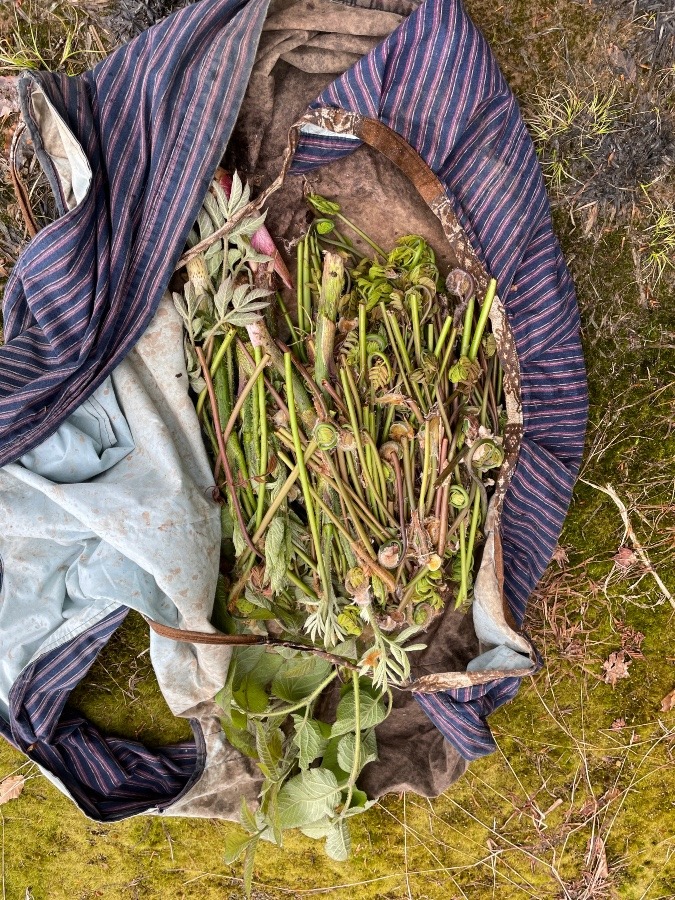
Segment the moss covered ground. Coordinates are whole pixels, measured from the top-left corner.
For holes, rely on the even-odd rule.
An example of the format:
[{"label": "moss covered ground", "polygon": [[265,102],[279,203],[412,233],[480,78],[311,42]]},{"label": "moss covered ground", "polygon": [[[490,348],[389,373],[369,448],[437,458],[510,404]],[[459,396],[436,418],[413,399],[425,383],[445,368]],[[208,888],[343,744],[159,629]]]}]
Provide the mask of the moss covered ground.
[{"label": "moss covered ground", "polygon": [[[675,897],[675,710],[662,709],[662,701],[675,687],[674,609],[653,575],[675,594],[675,310],[667,271],[659,282],[647,269],[650,214],[638,177],[624,198],[613,193],[604,169],[604,149],[593,143],[594,162],[609,188],[578,200],[572,179],[551,184],[557,230],[578,288],[591,401],[586,457],[557,554],[530,606],[527,629],[546,660],[541,673],[523,685],[517,699],[490,718],[499,750],[476,764],[443,796],[431,802],[412,795],[386,797],[355,824],[353,858],[340,864],[325,858],[321,845],[300,837],[290,837],[284,850],[265,846],[255,868],[254,897],[411,898],[540,898],[658,900]],[[240,897],[241,870],[222,863],[223,837],[236,826],[210,821],[139,818],[109,827],[89,822],[11,747],[0,743],[0,778],[20,771],[27,779],[22,796],[0,807],[2,898],[60,900]],[[650,23],[633,3],[591,4],[560,0],[473,0],[467,5],[492,45],[525,110],[535,121],[560,80],[583,72],[584,85],[614,84],[630,114],[639,93],[658,105],[663,128],[673,115],[673,86],[666,66],[659,81],[640,55]],[[154,681],[148,657],[146,625],[131,615],[101,656],[73,701],[106,728],[156,744],[186,736],[185,723],[171,718]],[[638,74],[632,83],[607,63],[611,43],[636,58]],[[652,188],[652,203],[667,204],[672,196],[672,168]],[[599,488],[609,484],[625,507],[635,538],[627,537],[619,505]],[[635,553],[635,540],[644,548],[653,570]]]}]

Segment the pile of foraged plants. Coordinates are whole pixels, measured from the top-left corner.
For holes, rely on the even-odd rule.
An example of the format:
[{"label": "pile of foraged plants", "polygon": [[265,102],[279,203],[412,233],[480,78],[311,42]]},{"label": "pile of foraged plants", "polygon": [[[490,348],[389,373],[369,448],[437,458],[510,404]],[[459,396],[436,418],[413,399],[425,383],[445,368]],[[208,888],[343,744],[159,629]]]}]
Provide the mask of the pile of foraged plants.
[{"label": "pile of foraged plants", "polygon": [[[219,621],[234,634],[259,635],[266,644],[234,649],[227,683],[218,698],[223,708],[223,727],[231,743],[257,760],[264,778],[258,812],[241,811],[249,835],[228,848],[230,860],[245,850],[249,881],[255,847],[261,837],[281,843],[282,829],[297,827],[310,836],[326,838],[327,853],[339,860],[349,855],[348,818],[368,807],[367,796],[355,786],[363,766],[377,758],[374,727],[388,715],[392,688],[410,681],[410,655],[425,645],[407,643],[447,607],[469,604],[493,472],[502,464],[502,375],[488,321],[496,285],[492,281],[485,297],[476,297],[472,277],[456,268],[443,280],[433,250],[419,234],[399,238],[390,251],[377,246],[331,202],[314,194],[307,197],[316,217],[297,245],[296,289],[259,216],[240,218],[250,196],[238,177],[217,173],[189,241],[193,247],[233,220],[237,224],[187,264],[188,281],[174,299],[185,325],[185,347],[191,383],[222,496],[223,570],[217,601]],[[340,686],[331,722],[316,716],[318,700],[333,682]],[[286,285],[285,295],[273,292],[274,269]],[[358,250],[346,232],[370,251],[367,257]]]}]

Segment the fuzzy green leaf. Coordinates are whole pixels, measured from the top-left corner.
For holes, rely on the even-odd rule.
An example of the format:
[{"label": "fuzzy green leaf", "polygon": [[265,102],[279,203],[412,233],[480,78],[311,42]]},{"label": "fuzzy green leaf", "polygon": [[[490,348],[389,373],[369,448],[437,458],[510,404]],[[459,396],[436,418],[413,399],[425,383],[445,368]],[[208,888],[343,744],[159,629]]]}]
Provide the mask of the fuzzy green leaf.
[{"label": "fuzzy green leaf", "polygon": [[286,532],[283,516],[276,516],[270,524],[267,531],[265,542],[265,556],[266,564],[264,576],[264,583],[269,585],[272,591],[276,594],[282,590],[286,583],[286,573],[288,566]]},{"label": "fuzzy green leaf", "polygon": [[332,814],[340,798],[340,791],[336,777],[333,773],[323,768],[314,768],[305,771],[288,781],[279,792],[278,806],[281,825],[285,828],[304,827]]},{"label": "fuzzy green leaf", "polygon": [[255,814],[253,812],[249,807],[245,798],[242,798],[240,809],[240,817],[243,827],[252,834],[258,831]]},{"label": "fuzzy green leaf", "polygon": [[251,842],[257,839],[248,834],[228,833],[225,837],[223,852],[223,858],[226,865],[232,865],[236,860],[248,847]]},{"label": "fuzzy green leaf", "polygon": [[303,827],[299,830],[306,836],[316,840],[317,839],[326,838],[334,826],[334,820],[328,817],[324,817],[319,821]]},{"label": "fuzzy green leaf", "polygon": [[255,855],[258,843],[258,838],[253,838],[246,849],[243,873],[244,887],[246,898],[250,898],[252,890],[252,886],[253,872],[255,860]]},{"label": "fuzzy green leaf", "polygon": [[[347,733],[340,739],[337,750],[337,758],[340,768],[347,772],[351,772],[354,762],[356,737],[355,733]],[[378,756],[377,751],[376,738],[374,729],[370,729],[362,737],[360,748],[358,769],[360,772],[367,763],[377,760]]]},{"label": "fuzzy green leaf", "polygon": [[331,669],[331,663],[315,655],[308,655],[290,660],[277,674],[272,684],[272,693],[277,697],[290,703],[299,702],[311,694],[327,677]]},{"label": "fuzzy green leaf", "polygon": [[351,851],[351,837],[347,823],[343,820],[338,820],[333,826],[326,837],[325,849],[329,858],[340,862],[345,861],[349,858]]},{"label": "fuzzy green leaf", "polygon": [[319,723],[311,719],[298,715],[293,716],[295,732],[293,742],[299,751],[299,764],[301,769],[307,769],[314,760],[321,756],[328,742],[324,737]]},{"label": "fuzzy green leaf", "polygon": [[236,703],[241,709],[247,712],[257,714],[263,713],[267,709],[268,703],[268,697],[263,686],[259,682],[253,673],[249,673],[244,677],[239,686],[234,692],[233,696]]},{"label": "fuzzy green leaf", "polygon": [[[385,705],[380,694],[370,686],[361,684],[360,691],[360,723],[361,729],[371,728],[378,724],[385,719],[387,714]],[[356,726],[355,711],[355,700],[352,688],[341,699],[337,708],[336,721],[333,725],[331,734],[335,737],[355,730]]]}]

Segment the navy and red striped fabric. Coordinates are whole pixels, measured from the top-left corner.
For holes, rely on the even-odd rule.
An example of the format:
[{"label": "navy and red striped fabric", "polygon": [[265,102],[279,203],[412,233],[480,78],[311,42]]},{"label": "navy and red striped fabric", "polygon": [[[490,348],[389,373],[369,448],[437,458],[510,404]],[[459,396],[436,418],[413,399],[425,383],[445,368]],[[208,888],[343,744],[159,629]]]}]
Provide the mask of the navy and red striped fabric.
[{"label": "navy and red striped fabric", "polygon": [[[202,0],[146,33],[80,79],[44,74],[35,76],[85,148],[95,174],[92,189],[81,205],[38,234],[22,257],[7,287],[5,305],[7,345],[0,349],[0,463],[12,460],[47,437],[97,386],[136,343],[154,313],[228,139],[246,87],[267,0]],[[487,45],[457,0],[426,0],[387,40],[327,88],[313,106],[336,106],[379,119],[405,137],[444,183],[474,248],[497,282],[516,341],[521,370],[524,435],[519,461],[505,499],[502,524],[506,596],[516,621],[522,622],[528,597],[549,561],[565,517],[582,454],[587,412],[586,383],[574,289],[552,229],[548,204],[536,157],[515,101]],[[463,756],[471,760],[495,749],[485,718],[518,690],[518,679],[511,678],[472,688],[417,697],[425,711]],[[299,174],[353,152],[357,142],[336,136],[306,134],[299,145],[292,171]],[[40,660],[13,693],[11,737],[26,750],[22,723],[27,715],[34,732],[40,726],[25,708],[44,664]],[[112,807],[98,807],[99,816],[111,816],[134,800],[117,798],[111,781]],[[77,670],[81,648],[69,645],[67,665]],[[91,781],[74,774],[84,796],[91,797]],[[55,696],[60,696],[58,680],[46,679]],[[71,763],[61,757],[61,778]],[[73,771],[78,754],[71,748]]]}]

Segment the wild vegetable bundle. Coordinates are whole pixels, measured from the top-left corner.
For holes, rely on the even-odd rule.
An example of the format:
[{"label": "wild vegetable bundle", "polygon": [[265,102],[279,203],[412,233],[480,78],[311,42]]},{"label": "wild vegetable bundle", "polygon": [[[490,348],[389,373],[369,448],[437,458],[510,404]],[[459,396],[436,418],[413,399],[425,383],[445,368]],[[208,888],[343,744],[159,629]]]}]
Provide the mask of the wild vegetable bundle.
[{"label": "wild vegetable bundle", "polygon": [[[232,180],[221,174],[213,183],[189,243],[193,246],[233,221],[230,232],[188,263],[188,281],[174,298],[185,324],[187,365],[222,496],[223,570],[218,599],[217,622],[233,633],[262,635],[268,645],[235,650],[221,701],[225,733],[235,746],[257,759],[265,778],[258,813],[242,812],[249,836],[230,848],[231,859],[246,849],[249,872],[258,838],[280,840],[283,827],[300,827],[311,836],[326,837],[328,853],[342,860],[349,852],[346,819],[369,805],[355,784],[364,765],[377,758],[374,727],[387,716],[386,695],[410,679],[410,655],[425,645],[407,643],[448,606],[471,602],[476,553],[487,511],[490,472],[502,465],[502,380],[493,336],[486,331],[496,283],[479,299],[471,276],[456,268],[443,280],[433,251],[421,235],[401,237],[387,252],[346,218],[338,205],[314,194],[307,197],[316,217],[297,245],[296,292],[272,295],[275,268],[288,287],[291,280],[263,225],[264,216],[240,218],[250,194],[236,175]],[[317,718],[317,703],[336,680],[344,681],[329,723]],[[371,253],[365,257],[344,229]]]}]

